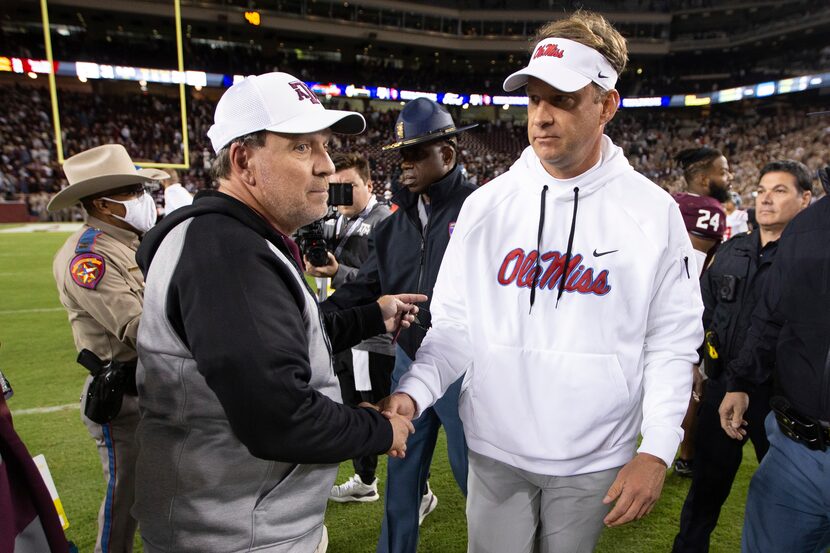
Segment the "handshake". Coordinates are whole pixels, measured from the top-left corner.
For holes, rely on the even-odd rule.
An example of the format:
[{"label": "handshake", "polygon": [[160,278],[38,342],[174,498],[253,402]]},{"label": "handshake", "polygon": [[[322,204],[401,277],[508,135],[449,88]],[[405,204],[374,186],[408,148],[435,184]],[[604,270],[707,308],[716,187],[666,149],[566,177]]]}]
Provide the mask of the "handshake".
[{"label": "handshake", "polygon": [[394,393],[375,404],[364,402],[358,406],[374,409],[382,414],[390,421],[393,431],[393,438],[392,445],[387,454],[397,458],[405,458],[406,444],[409,435],[415,432],[411,421],[416,413],[417,407],[413,399],[407,393]]},{"label": "handshake", "polygon": [[[401,458],[405,457],[406,443],[409,434],[414,433],[414,428],[411,422],[416,412],[416,404],[409,395],[402,393],[394,393],[374,405],[367,402],[361,403],[360,407],[372,408],[382,413],[391,423],[393,430],[393,442],[388,454],[393,457]],[[420,294],[399,294],[382,296],[378,301],[387,331],[393,333],[396,339],[401,329],[410,327],[414,320],[419,308],[414,304],[428,300],[427,296]]]}]

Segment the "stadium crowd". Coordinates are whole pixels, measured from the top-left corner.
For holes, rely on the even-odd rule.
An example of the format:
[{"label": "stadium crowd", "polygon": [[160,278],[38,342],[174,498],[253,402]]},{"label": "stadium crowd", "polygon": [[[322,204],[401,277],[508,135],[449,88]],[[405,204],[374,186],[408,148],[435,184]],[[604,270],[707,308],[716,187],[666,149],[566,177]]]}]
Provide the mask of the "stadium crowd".
[{"label": "stadium crowd", "polygon": [[[608,134],[623,148],[635,168],[672,193],[682,189],[682,174],[673,159],[676,153],[686,148],[707,145],[725,152],[735,177],[733,189],[748,200],[763,165],[772,159],[789,158],[799,160],[815,171],[821,164],[824,153],[830,148],[830,122],[827,115],[805,116],[819,108],[793,103],[781,107],[773,116],[754,109],[743,111],[713,107],[711,111],[689,110],[628,110],[620,114],[608,127]],[[152,94],[130,97],[70,92],[60,94],[62,140],[66,158],[97,144],[116,142],[123,143],[136,159],[166,163],[183,162],[181,126],[178,99]],[[0,116],[0,197],[7,201],[26,201],[31,214],[44,220],[48,217],[45,208],[50,196],[66,185],[57,160],[49,100],[45,89],[19,86],[0,87],[10,109]],[[524,120],[511,118],[483,123],[461,137],[460,161],[471,182],[481,186],[507,170],[526,143]],[[369,125],[366,132],[355,137],[335,137],[332,150],[361,152],[369,157],[379,194],[391,189],[399,171],[394,157],[383,153],[380,146],[391,141],[391,130],[399,110],[378,111],[367,105],[364,114]],[[214,109],[212,102],[194,96],[189,103],[190,169],[182,174],[183,183],[189,191],[210,186],[209,169],[213,156],[204,136]],[[80,212],[51,215],[61,219],[79,218]]]}]

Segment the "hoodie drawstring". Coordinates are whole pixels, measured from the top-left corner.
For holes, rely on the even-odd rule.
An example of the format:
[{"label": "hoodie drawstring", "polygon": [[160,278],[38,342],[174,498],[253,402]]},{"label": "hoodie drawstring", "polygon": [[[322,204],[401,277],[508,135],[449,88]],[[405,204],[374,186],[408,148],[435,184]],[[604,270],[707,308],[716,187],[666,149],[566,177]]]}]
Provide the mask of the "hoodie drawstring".
[{"label": "hoodie drawstring", "polygon": [[565,259],[563,274],[559,284],[556,304],[555,308],[558,306],[559,301],[563,294],[569,273],[569,267],[572,256],[572,250],[578,206],[579,187],[574,187],[574,204],[570,231]]},{"label": "hoodie drawstring", "polygon": [[538,228],[536,250],[537,254],[533,270],[533,275],[530,296],[530,308],[529,313],[531,312],[535,301],[535,295],[541,272],[541,239],[544,226],[546,202],[546,196],[548,189],[548,185],[543,186],[541,197],[539,223]]}]

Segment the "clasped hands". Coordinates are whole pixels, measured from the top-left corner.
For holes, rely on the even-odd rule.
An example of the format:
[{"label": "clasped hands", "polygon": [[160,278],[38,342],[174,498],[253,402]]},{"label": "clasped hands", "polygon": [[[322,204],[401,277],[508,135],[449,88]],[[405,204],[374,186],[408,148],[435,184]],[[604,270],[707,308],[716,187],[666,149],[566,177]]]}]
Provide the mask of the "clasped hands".
[{"label": "clasped hands", "polygon": [[408,436],[414,432],[414,428],[411,422],[417,410],[414,400],[407,393],[396,392],[385,398],[376,404],[365,402],[360,404],[361,407],[373,408],[378,411],[390,421],[393,429],[393,440],[391,448],[387,453],[390,457],[404,458],[406,451],[406,443]]},{"label": "clasped hands", "polygon": [[[415,431],[411,422],[416,412],[416,404],[408,394],[400,393],[395,393],[382,400],[376,405],[366,402],[360,404],[360,406],[374,409],[380,412],[390,421],[393,431],[393,440],[392,445],[387,453],[392,457],[401,458],[405,457],[407,437]],[[395,333],[402,328],[409,328],[414,321],[419,308],[414,304],[428,300],[427,296],[420,294],[398,294],[383,296],[377,300],[388,332]]]}]

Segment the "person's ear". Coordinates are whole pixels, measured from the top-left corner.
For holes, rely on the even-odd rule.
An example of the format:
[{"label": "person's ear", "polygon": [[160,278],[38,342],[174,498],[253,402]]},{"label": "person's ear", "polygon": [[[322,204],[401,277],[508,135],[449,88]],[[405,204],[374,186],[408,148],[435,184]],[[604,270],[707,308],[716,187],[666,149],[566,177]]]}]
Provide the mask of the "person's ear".
[{"label": "person's ear", "polygon": [[607,124],[614,116],[618,109],[620,102],[620,98],[619,93],[616,89],[612,89],[605,94],[600,120],[603,125]]},{"label": "person's ear", "polygon": [[96,198],[91,202],[96,211],[104,215],[112,215],[113,213],[111,207],[110,209],[111,202],[104,198]]},{"label": "person's ear", "polygon": [[448,168],[452,168],[455,164],[455,157],[456,153],[454,148],[450,144],[445,144],[441,146],[441,153],[443,165]]},{"label": "person's ear", "polygon": [[231,173],[239,176],[243,183],[249,186],[255,186],[255,180],[250,166],[251,159],[249,149],[239,142],[234,142],[230,147],[228,154],[230,163]]},{"label": "person's ear", "polygon": [[369,192],[372,193],[373,191],[373,182],[371,178],[370,178],[365,183]]}]

